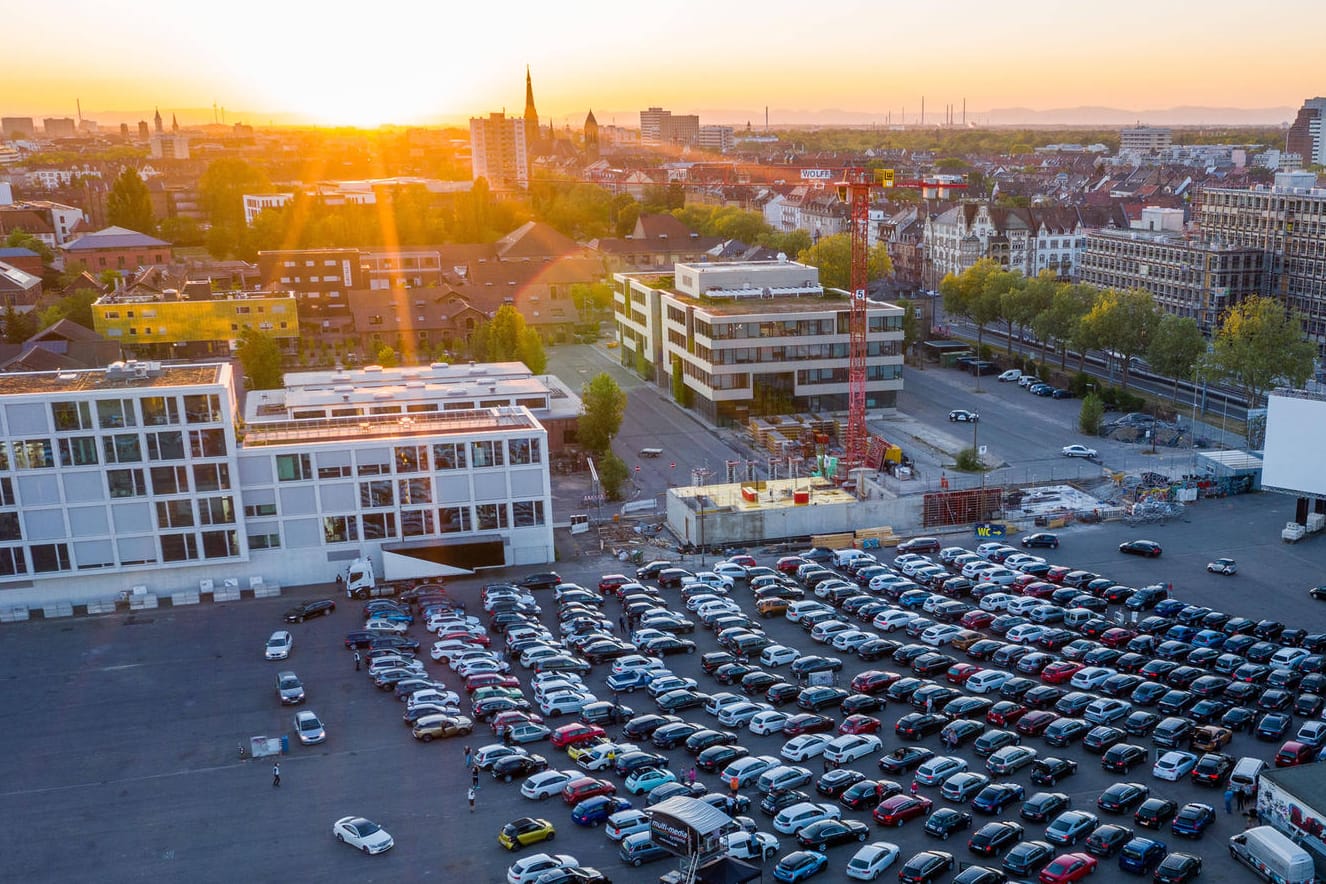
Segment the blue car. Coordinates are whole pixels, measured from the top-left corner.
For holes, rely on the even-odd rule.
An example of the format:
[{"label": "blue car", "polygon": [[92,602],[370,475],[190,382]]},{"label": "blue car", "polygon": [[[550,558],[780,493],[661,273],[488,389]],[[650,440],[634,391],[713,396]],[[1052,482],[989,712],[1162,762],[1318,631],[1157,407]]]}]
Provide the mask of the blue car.
[{"label": "blue car", "polygon": [[1223,645],[1227,637],[1223,632],[1211,629],[1204,629],[1199,632],[1190,640],[1195,647],[1218,649]]},{"label": "blue car", "polygon": [[1021,801],[1024,797],[1024,790],[1021,785],[1014,783],[997,783],[986,786],[976,797],[972,803],[973,810],[987,814],[998,814],[1015,801]]},{"label": "blue car", "polygon": [[1216,815],[1214,809],[1209,805],[1198,803],[1190,803],[1184,805],[1171,822],[1171,830],[1174,835],[1186,837],[1200,838],[1208,827],[1214,822]]},{"label": "blue car", "polygon": [[1137,837],[1132,839],[1125,844],[1119,855],[1119,865],[1121,870],[1141,875],[1149,875],[1164,859],[1168,852],[1166,844],[1157,840]]},{"label": "blue car", "polygon": [[1154,615],[1161,617],[1173,617],[1184,608],[1188,606],[1188,603],[1181,600],[1173,599],[1166,599],[1156,604],[1154,611]]},{"label": "blue car", "polygon": [[827,865],[827,858],[825,854],[814,851],[796,851],[780,859],[774,867],[773,876],[775,880],[783,882],[798,882],[809,878],[824,870]]},{"label": "blue car", "polygon": [[625,799],[613,796],[597,795],[578,802],[574,807],[571,814],[572,821],[579,825],[590,827],[596,827],[606,821],[609,816],[620,811],[633,808],[631,802]]}]

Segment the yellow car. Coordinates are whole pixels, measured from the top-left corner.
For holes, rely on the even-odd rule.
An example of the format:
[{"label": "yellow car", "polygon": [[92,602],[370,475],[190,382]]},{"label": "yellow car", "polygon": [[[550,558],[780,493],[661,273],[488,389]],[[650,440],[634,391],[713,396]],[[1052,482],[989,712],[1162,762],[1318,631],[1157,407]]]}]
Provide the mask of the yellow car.
[{"label": "yellow car", "polygon": [[504,825],[497,839],[500,845],[510,851],[514,851],[521,847],[552,839],[556,836],[554,826],[546,819],[525,817],[517,819]]},{"label": "yellow car", "polygon": [[605,743],[610,741],[605,737],[599,737],[595,739],[571,745],[567,750],[567,754],[573,761],[577,761],[586,756],[601,743]]}]

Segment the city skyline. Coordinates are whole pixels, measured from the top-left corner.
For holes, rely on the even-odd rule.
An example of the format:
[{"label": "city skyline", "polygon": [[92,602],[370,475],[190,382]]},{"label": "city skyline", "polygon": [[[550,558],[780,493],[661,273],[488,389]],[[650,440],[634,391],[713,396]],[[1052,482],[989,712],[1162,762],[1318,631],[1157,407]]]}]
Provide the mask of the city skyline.
[{"label": "city skyline", "polygon": [[[1326,9],[1302,0],[1274,0],[1253,20],[1230,0],[1215,0],[1196,15],[1189,9],[1121,0],[1106,15],[1069,10],[1042,0],[1025,0],[988,21],[989,6],[960,0],[886,11],[860,0],[843,1],[827,16],[786,0],[770,0],[756,14],[684,0],[643,31],[603,0],[586,0],[569,17],[513,10],[496,35],[487,9],[399,2],[377,19],[343,2],[270,4],[233,0],[224,19],[185,5],[145,0],[132,18],[91,0],[73,0],[59,18],[30,5],[7,13],[11,33],[24,35],[9,51],[9,68],[25,73],[7,83],[0,110],[4,115],[73,116],[79,99],[85,116],[117,113],[116,123],[145,108],[203,109],[203,118],[181,118],[185,126],[213,121],[209,107],[227,108],[227,121],[355,125],[451,123],[504,108],[513,116],[523,108],[523,69],[530,64],[541,119],[565,122],[601,108],[600,123],[637,126],[632,110],[656,104],[721,123],[762,125],[766,106],[775,123],[901,123],[917,123],[924,97],[927,124],[943,121],[947,105],[973,122],[1024,123],[1054,109],[1092,109],[1147,118],[1150,113],[1195,107],[1232,114],[1251,109],[1257,122],[1288,122],[1303,97],[1326,90],[1326,62],[1312,40],[1326,22]],[[51,47],[80,47],[74,34],[96,34],[96,45],[66,55]],[[135,51],[108,53],[105,48],[127,45]]]}]

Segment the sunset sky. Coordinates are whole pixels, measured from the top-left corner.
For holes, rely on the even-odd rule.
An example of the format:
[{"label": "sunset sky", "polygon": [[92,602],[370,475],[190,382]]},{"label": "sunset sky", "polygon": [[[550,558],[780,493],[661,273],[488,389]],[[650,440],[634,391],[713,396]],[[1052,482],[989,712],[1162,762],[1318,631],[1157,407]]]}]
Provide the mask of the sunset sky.
[{"label": "sunset sky", "polygon": [[972,118],[992,108],[1103,106],[1141,111],[1187,105],[1246,108],[1297,107],[1305,97],[1326,93],[1326,57],[1319,40],[1326,27],[1326,5],[1317,0],[1269,0],[1260,4],[1215,0],[1200,4],[1127,0],[1091,5],[1032,0],[1001,4],[960,0],[920,2],[748,3],[678,0],[652,8],[592,0],[567,3],[349,2],[342,0],[240,0],[203,4],[166,0],[143,0],[127,6],[98,0],[62,0],[61,4],[15,3],[2,14],[8,46],[0,86],[0,112],[9,115],[73,115],[78,97],[86,115],[182,110],[182,125],[210,122],[198,109],[224,105],[228,121],[264,122],[264,115],[336,125],[455,121],[494,110],[522,113],[524,64],[531,65],[541,118],[580,119],[591,106],[601,121],[637,125],[633,112],[650,104],[703,114],[707,121],[739,122],[761,115],[765,106],[786,112],[836,110],[913,120],[925,95],[929,117],[937,119],[944,104],[966,102]]}]

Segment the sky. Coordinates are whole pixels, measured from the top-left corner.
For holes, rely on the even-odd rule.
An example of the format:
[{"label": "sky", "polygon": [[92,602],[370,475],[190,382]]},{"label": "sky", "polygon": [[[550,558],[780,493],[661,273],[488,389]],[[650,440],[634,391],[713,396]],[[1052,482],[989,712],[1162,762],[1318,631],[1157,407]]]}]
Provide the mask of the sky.
[{"label": "sky", "polygon": [[858,121],[859,115],[915,122],[924,96],[929,120],[937,121],[945,104],[966,105],[972,121],[994,109],[1096,106],[1142,111],[1184,106],[1231,108],[1295,108],[1310,96],[1326,93],[1326,56],[1319,37],[1326,29],[1326,5],[1318,0],[1209,0],[1200,4],[1163,0],[1124,0],[1088,5],[1053,0],[868,2],[840,0],[831,4],[678,0],[652,6],[600,0],[480,2],[384,0],[376,4],[338,0],[229,0],[223,3],[139,0],[128,6],[97,0],[61,0],[57,15],[48,4],[16,3],[0,14],[8,38],[0,88],[0,114],[73,116],[78,98],[87,117],[179,112],[183,126],[209,122],[213,104],[227,109],[226,120],[263,124],[270,119],[360,125],[454,122],[493,111],[524,112],[524,65],[531,65],[540,118],[579,122],[591,107],[600,122],[638,126],[637,110],[656,104],[680,113],[701,113],[703,122],[760,122],[767,105],[774,124],[799,114]]}]

